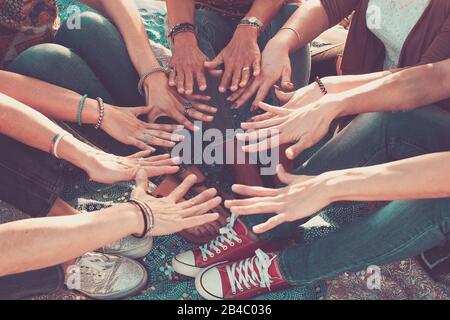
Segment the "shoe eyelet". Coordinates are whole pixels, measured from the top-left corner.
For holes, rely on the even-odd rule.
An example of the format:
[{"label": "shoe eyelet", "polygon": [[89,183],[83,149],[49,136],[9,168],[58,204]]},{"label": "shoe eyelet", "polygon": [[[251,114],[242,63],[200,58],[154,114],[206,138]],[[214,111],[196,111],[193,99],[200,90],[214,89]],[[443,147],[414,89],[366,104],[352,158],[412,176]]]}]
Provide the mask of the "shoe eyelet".
[{"label": "shoe eyelet", "polygon": [[223,249],[225,252],[228,248],[228,246],[224,246]]},{"label": "shoe eyelet", "polygon": [[236,243],[232,242],[231,241],[230,246],[234,247],[236,245],[234,244]]},{"label": "shoe eyelet", "polygon": [[215,250],[216,253],[219,254],[221,253],[221,250]]},{"label": "shoe eyelet", "polygon": [[212,254],[209,254],[210,258],[213,258],[214,256],[213,252]]},{"label": "shoe eyelet", "polygon": [[205,258],[204,256],[203,261],[206,262],[207,260],[206,256]]},{"label": "shoe eyelet", "polygon": [[239,244],[243,242],[241,241],[243,240],[240,239],[236,240]]}]

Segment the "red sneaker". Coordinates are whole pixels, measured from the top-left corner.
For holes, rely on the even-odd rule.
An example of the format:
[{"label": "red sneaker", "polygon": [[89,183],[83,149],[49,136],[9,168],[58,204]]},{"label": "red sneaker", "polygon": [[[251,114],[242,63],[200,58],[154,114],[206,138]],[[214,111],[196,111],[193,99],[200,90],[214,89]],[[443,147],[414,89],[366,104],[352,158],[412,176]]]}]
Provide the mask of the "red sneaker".
[{"label": "red sneaker", "polygon": [[256,249],[261,248],[268,251],[274,251],[279,249],[280,245],[260,242],[255,235],[252,234],[242,222],[237,219],[237,216],[231,216],[229,220],[228,224],[220,230],[220,235],[214,240],[204,245],[197,247],[192,250],[179,254],[173,258],[172,263],[173,269],[178,273],[187,276],[194,277],[205,268],[220,263],[231,261],[235,261],[253,256]]},{"label": "red sneaker", "polygon": [[276,255],[271,253],[267,254],[263,251],[259,249],[255,251],[255,256],[237,262],[225,263],[208,268],[199,274],[196,278],[195,282],[196,288],[200,295],[208,300],[246,300],[269,292],[273,290],[279,290],[284,289],[290,286],[288,282],[281,275],[278,264],[276,260]]}]

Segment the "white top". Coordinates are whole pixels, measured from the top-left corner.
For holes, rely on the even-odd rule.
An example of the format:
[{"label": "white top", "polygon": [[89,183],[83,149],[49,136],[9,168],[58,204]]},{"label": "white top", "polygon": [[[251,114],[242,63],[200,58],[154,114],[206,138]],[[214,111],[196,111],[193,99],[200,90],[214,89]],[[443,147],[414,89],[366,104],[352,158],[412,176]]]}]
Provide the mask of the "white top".
[{"label": "white top", "polygon": [[399,62],[400,55],[405,42],[408,36],[414,27],[418,22],[432,0],[369,0],[369,6],[366,15],[366,19],[367,25],[371,32],[383,42],[386,50],[386,56],[384,66],[385,70],[397,67]]}]

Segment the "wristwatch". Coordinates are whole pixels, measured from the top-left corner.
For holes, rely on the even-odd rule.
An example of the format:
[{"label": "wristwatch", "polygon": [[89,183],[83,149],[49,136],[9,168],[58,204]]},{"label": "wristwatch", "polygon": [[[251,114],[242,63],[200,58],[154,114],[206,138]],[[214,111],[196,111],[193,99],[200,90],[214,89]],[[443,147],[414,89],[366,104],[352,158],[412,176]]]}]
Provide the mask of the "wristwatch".
[{"label": "wristwatch", "polygon": [[258,18],[254,17],[245,17],[240,21],[239,25],[243,25],[256,27],[259,30],[257,31],[261,31],[264,25],[263,24]]}]

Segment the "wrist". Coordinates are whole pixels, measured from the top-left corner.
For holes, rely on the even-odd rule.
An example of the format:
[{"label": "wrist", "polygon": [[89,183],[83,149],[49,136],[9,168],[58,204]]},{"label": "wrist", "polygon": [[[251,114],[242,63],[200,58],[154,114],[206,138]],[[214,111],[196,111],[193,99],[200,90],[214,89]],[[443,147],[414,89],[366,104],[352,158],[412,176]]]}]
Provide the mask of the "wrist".
[{"label": "wrist", "polygon": [[197,46],[197,38],[195,33],[188,31],[184,32],[181,32],[173,36],[173,45],[175,49],[178,46],[190,46],[194,45]]},{"label": "wrist", "polygon": [[129,219],[126,219],[132,223],[131,227],[130,234],[140,234],[143,232],[144,226],[144,220],[142,214],[142,213],[139,207],[130,203],[125,203],[124,205],[123,203],[123,208],[121,209],[123,213],[129,216]]},{"label": "wrist", "polygon": [[248,25],[238,25],[238,26],[235,31],[234,36],[235,37],[243,38],[247,41],[252,41],[257,42],[260,30],[260,29],[254,26]]},{"label": "wrist", "polygon": [[330,203],[342,201],[349,201],[358,200],[358,195],[361,191],[360,184],[357,182],[366,180],[367,178],[360,170],[356,169],[348,169],[344,170],[332,171],[321,174],[317,177],[320,179],[323,189],[326,193]]},{"label": "wrist", "polygon": [[168,79],[166,75],[163,71],[159,71],[161,72],[156,72],[148,76],[145,80],[143,84],[144,88],[147,90],[148,90],[153,87],[159,87],[168,83]]},{"label": "wrist", "polygon": [[60,158],[65,160],[74,165],[84,170],[88,162],[90,152],[92,148],[86,144],[72,136],[68,135],[62,139],[58,146],[58,150],[57,151]]},{"label": "wrist", "polygon": [[268,42],[264,50],[265,51],[270,49],[274,50],[281,55],[285,55],[289,56],[290,52],[289,48],[283,40],[279,37],[275,37],[268,41]]}]

